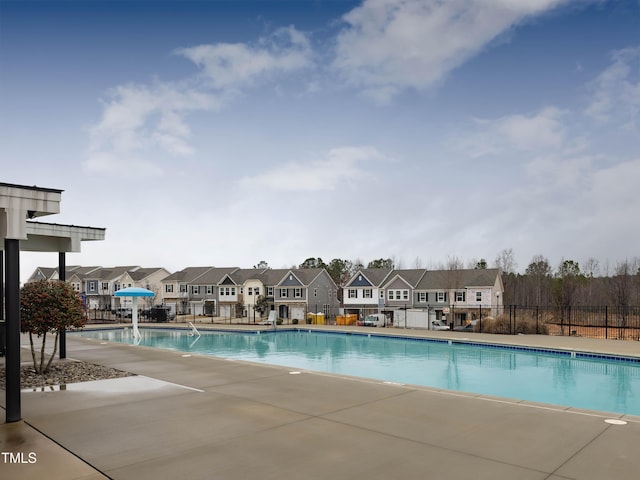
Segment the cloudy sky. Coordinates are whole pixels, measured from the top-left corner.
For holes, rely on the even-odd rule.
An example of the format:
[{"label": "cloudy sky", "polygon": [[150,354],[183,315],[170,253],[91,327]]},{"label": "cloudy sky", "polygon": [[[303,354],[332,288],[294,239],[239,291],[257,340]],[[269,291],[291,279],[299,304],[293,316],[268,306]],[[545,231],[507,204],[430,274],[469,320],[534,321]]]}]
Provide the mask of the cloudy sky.
[{"label": "cloudy sky", "polygon": [[[292,266],[309,257],[356,259],[394,258],[406,268],[434,266],[456,255],[464,260],[486,258],[490,265],[501,250],[511,248],[522,271],[536,254],[544,254],[554,266],[564,257],[582,262],[591,257],[612,262],[640,255],[640,0],[421,0],[47,1],[1,1],[0,6],[0,158],[3,182],[63,189],[61,213],[41,220],[107,228],[106,241],[84,245],[83,253],[68,254],[67,264],[164,266],[172,271],[195,265],[251,267],[262,259],[275,268]],[[56,266],[57,255],[25,254],[21,256],[23,280],[38,266]]]}]

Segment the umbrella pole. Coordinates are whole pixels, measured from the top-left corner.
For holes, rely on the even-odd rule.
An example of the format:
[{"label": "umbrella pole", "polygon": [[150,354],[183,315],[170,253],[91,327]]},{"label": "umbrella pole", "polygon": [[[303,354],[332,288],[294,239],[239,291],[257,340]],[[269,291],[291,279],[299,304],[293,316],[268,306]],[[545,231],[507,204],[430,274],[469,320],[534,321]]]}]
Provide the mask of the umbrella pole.
[{"label": "umbrella pole", "polygon": [[135,295],[132,299],[132,320],[133,334],[134,338],[140,338],[140,333],[138,329],[138,307],[137,305],[138,299]]}]

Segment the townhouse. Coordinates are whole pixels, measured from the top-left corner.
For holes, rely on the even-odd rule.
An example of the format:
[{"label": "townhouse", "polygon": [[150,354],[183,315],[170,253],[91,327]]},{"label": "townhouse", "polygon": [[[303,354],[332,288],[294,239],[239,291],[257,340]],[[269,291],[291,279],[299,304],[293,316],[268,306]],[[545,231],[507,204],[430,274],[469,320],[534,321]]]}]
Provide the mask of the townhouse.
[{"label": "townhouse", "polygon": [[[207,266],[203,267],[188,267],[172,274],[166,277],[161,281],[164,303],[165,306],[170,308],[171,312],[177,314],[185,314],[192,313],[192,300],[196,301],[196,297],[200,297],[199,289],[193,289],[189,287],[201,276],[213,268],[212,266]],[[198,291],[197,296],[193,291]]]},{"label": "townhouse", "polygon": [[122,286],[121,289],[129,286],[142,288],[152,291],[155,295],[152,297],[143,297],[142,300],[145,307],[150,308],[155,305],[162,305],[164,302],[162,284],[163,279],[170,275],[169,271],[162,267],[143,267],[131,270],[128,270],[121,276],[117,285],[114,285],[114,292]]},{"label": "townhouse", "polygon": [[357,314],[364,318],[367,314],[377,313],[383,309],[385,305],[385,298],[383,286],[384,283],[389,277],[394,269],[376,268],[370,269],[361,269],[347,282],[343,288],[343,303],[346,314]]},{"label": "townhouse", "polygon": [[[189,267],[163,278],[164,304],[181,314],[216,316],[228,318],[246,317],[250,320],[262,319],[271,310],[276,310],[278,318],[304,320],[307,312],[320,312],[328,315],[337,313],[338,306],[337,287],[325,269],[243,269],[236,267],[217,268],[213,267]],[[263,296],[268,310],[262,312],[257,307]]]},{"label": "townhouse", "polygon": [[116,310],[120,308],[131,308],[132,304],[131,298],[117,298],[112,295],[120,289],[133,286],[133,282],[123,283],[122,278],[127,271],[139,269],[139,266],[118,266],[107,268],[98,268],[84,275],[83,281],[84,287],[83,293],[86,295],[86,303],[88,308],[92,310]]},{"label": "townhouse", "polygon": [[[171,274],[164,268],[144,268],[137,266],[124,266],[111,268],[70,266],[66,270],[67,279],[85,298],[90,309],[109,309],[130,308],[130,299],[112,297],[121,288],[136,286],[155,291],[156,295],[148,306],[163,304],[174,313],[235,318],[244,317],[255,320],[275,310],[278,318],[289,320],[304,320],[307,313],[323,313],[327,316],[337,315],[340,304],[337,287],[325,269],[243,269],[236,267],[189,267]],[[357,271],[342,289],[344,313],[358,315],[360,319],[372,313],[385,313],[390,320],[407,317],[406,312],[410,310],[423,312],[429,320],[442,320],[456,326],[482,316],[496,316],[504,310],[502,302],[504,290],[499,269],[470,269],[429,271],[425,269],[363,269]],[[59,278],[55,268],[38,267],[28,281]]]},{"label": "townhouse", "polygon": [[406,318],[403,313],[410,309],[423,311],[429,319],[443,320],[454,325],[464,325],[467,321],[484,316],[496,316],[502,312],[503,306],[502,302],[504,289],[499,269],[470,269],[430,271],[425,269],[404,270],[400,269],[360,269],[344,287],[344,303],[345,313],[357,313],[361,319],[371,313],[385,313],[390,320],[397,318]]},{"label": "townhouse", "polygon": [[273,307],[277,312],[278,318],[296,320],[304,320],[307,313],[324,313],[327,317],[337,312],[338,303],[337,296],[337,286],[325,269],[315,268],[297,269],[288,270],[278,283],[273,286]]},{"label": "townhouse", "polygon": [[[83,267],[79,266],[70,266],[65,269],[66,281],[72,285],[74,289],[82,295],[88,308],[92,310],[109,310],[113,311],[123,308],[131,308],[131,298],[117,298],[112,295],[122,288],[135,286],[145,288],[156,292],[156,297],[149,297],[153,304],[162,303],[161,292],[161,280],[170,273],[162,267],[150,268],[144,268],[137,266],[119,266],[106,268],[98,266]],[[58,268],[38,267],[26,282],[42,280],[59,280]]]},{"label": "townhouse", "polygon": [[219,268],[211,267],[206,271],[191,282],[189,286],[190,306],[189,312],[195,315],[220,316],[223,309],[221,305],[221,295],[224,296],[225,301],[231,301],[232,296],[235,302],[237,295],[235,288],[226,288],[227,294],[225,296],[225,288],[221,285],[230,274],[239,269],[236,267]]},{"label": "townhouse", "polygon": [[502,313],[504,288],[501,275],[499,269],[462,269],[458,270],[427,271],[415,287],[412,306],[416,308],[429,309],[438,320],[444,320],[456,326],[464,324],[468,321],[484,316],[490,316],[495,317]]}]

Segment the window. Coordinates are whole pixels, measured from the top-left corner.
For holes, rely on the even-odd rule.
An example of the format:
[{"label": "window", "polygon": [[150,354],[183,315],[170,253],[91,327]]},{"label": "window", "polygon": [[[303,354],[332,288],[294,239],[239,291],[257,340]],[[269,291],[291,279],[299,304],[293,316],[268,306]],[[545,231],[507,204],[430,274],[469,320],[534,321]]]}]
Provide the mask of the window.
[{"label": "window", "polygon": [[481,291],[477,291],[476,294],[476,300],[477,302],[481,302],[482,300],[482,293]]},{"label": "window", "polygon": [[260,288],[258,287],[254,287],[254,293],[256,296],[260,295]]},{"label": "window", "polygon": [[88,287],[89,285],[89,292],[95,292],[96,290],[96,284],[93,282],[89,282]]},{"label": "window", "polygon": [[348,292],[348,298],[357,298],[357,290],[355,289],[349,289]]},{"label": "window", "polygon": [[235,287],[231,287],[230,292],[231,290],[231,295],[234,296],[236,295],[236,289]]},{"label": "window", "polygon": [[114,291],[119,291],[120,289],[120,285],[117,283],[115,283],[114,286]]},{"label": "window", "polygon": [[426,292],[419,292],[418,295],[418,302],[423,303],[425,303],[427,300],[427,296]]},{"label": "window", "polygon": [[102,291],[107,291],[109,290],[109,286],[108,282],[103,282],[102,285]]},{"label": "window", "polygon": [[200,287],[198,286],[191,286],[191,294],[195,295],[199,295],[200,291]]},{"label": "window", "polygon": [[370,289],[364,289],[363,292],[363,297],[366,298],[372,298],[372,290]]},{"label": "window", "polygon": [[297,298],[301,298],[302,296],[301,292],[301,288],[295,288],[294,291],[294,297]]},{"label": "window", "polygon": [[187,285],[185,284],[180,284],[180,292],[182,293],[186,293],[187,291]]},{"label": "window", "polygon": [[393,300],[394,298],[394,291],[395,293],[395,300],[408,300],[409,296],[409,291],[407,290],[389,290],[389,300]]},{"label": "window", "polygon": [[280,297],[283,298],[287,298],[288,296],[288,290],[283,288],[281,289],[280,290]]},{"label": "window", "polygon": [[314,288],[313,294],[315,298],[316,296],[317,298],[317,288]]},{"label": "window", "polygon": [[165,287],[165,292],[168,293],[173,293],[174,289],[174,285],[172,284],[166,284]]},{"label": "window", "polygon": [[455,296],[456,302],[464,302],[466,296],[464,291],[456,291]]},{"label": "window", "polygon": [[274,288],[272,287],[267,287],[267,296],[272,297],[274,296]]},{"label": "window", "polygon": [[248,292],[246,293],[250,296],[254,295],[253,294],[253,289],[252,287],[248,287]]},{"label": "window", "polygon": [[380,290],[380,299],[384,299],[384,290]]},{"label": "window", "polygon": [[208,295],[212,295],[213,293],[213,286],[209,285],[207,285],[206,288],[206,294]]},{"label": "window", "polygon": [[445,292],[436,292],[436,300],[438,303],[442,303],[446,301],[446,297]]},{"label": "window", "polygon": [[242,294],[243,294],[243,287],[240,287],[239,289],[239,293]]}]

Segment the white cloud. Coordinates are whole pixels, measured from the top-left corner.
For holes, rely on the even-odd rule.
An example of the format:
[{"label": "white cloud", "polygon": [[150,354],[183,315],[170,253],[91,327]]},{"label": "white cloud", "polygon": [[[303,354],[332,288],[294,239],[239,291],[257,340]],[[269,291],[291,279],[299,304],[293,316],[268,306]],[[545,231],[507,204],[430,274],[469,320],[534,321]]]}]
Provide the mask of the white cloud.
[{"label": "white cloud", "polygon": [[344,15],[343,19],[347,26],[342,30],[337,39],[334,67],[343,74],[347,81],[363,89],[365,93],[382,103],[388,102],[398,91],[405,88],[426,89],[442,81],[447,74],[484,48],[493,40],[530,17],[544,13],[570,0],[366,0],[363,4]]},{"label": "white cloud", "polygon": [[374,177],[363,165],[378,161],[388,161],[389,159],[373,147],[343,147],[331,149],[324,158],[308,162],[291,162],[275,169],[252,177],[246,177],[240,180],[241,185],[253,187],[263,187],[271,190],[288,191],[310,191],[333,190],[344,185],[354,184],[361,185],[365,182],[370,182]]},{"label": "white cloud", "polygon": [[606,122],[617,120],[627,127],[633,128],[637,127],[637,123],[640,112],[640,47],[635,47],[615,51],[611,54],[612,62],[610,66],[597,76],[590,86],[593,94],[592,100],[586,109],[586,114],[601,122]]},{"label": "white cloud", "polygon": [[174,52],[189,59],[201,68],[203,73],[208,79],[213,87],[221,89],[230,88],[253,83],[256,79],[265,77],[273,73],[287,73],[312,66],[312,52],[309,41],[305,35],[293,27],[288,27],[276,31],[273,35],[261,39],[256,45],[220,43],[213,45],[201,45],[194,47],[178,49]]},{"label": "white cloud", "polygon": [[186,156],[195,153],[195,149],[188,143],[191,133],[185,117],[192,112],[218,110],[230,101],[241,87],[251,87],[277,74],[288,73],[311,65],[311,49],[306,35],[289,26],[259,40],[255,46],[244,44],[227,44],[203,45],[175,50],[201,68],[201,77],[194,76],[175,83],[157,82],[151,85],[121,85],[110,90],[105,101],[101,120],[90,129],[90,142],[87,159],[84,164],[86,170],[100,172],[117,171],[125,167],[146,171],[153,163],[155,174],[162,172],[157,163],[149,160],[162,154],[173,156]]},{"label": "white cloud", "polygon": [[561,148],[565,142],[565,127],[563,123],[563,117],[568,113],[555,107],[546,107],[532,115],[517,114],[505,116],[495,119],[474,119],[471,132],[458,135],[455,140],[456,144],[461,148],[472,158],[498,154],[511,150],[523,152],[536,152],[543,150]]},{"label": "white cloud", "polygon": [[221,104],[221,99],[205,92],[172,84],[157,84],[152,86],[140,85],[130,85],[118,86],[109,92],[110,98],[105,101],[101,121],[91,128],[89,152],[85,167],[91,171],[117,171],[124,167],[147,166],[152,163],[145,159],[155,148],[173,155],[189,155],[194,152],[187,142],[190,135],[190,130],[183,117],[193,111],[218,109]]},{"label": "white cloud", "polygon": [[590,177],[599,159],[593,156],[587,155],[578,156],[566,155],[562,152],[537,157],[525,165],[525,172],[532,178],[539,188],[545,191],[559,191],[565,193],[577,189],[582,189],[589,185],[591,180]]}]

